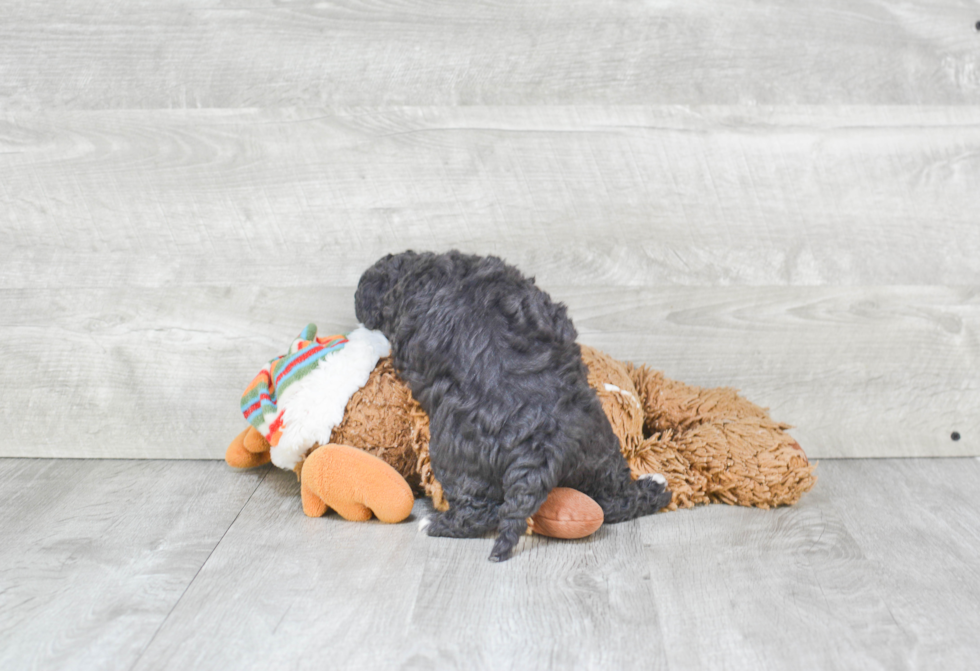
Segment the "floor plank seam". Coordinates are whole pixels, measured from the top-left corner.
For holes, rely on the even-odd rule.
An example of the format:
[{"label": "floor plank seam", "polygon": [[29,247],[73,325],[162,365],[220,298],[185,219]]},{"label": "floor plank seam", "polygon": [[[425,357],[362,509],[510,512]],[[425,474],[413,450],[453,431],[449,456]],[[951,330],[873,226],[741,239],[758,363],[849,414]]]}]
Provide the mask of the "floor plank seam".
[{"label": "floor plank seam", "polygon": [[190,588],[197,579],[201,571],[206,565],[229,531],[234,525],[242,512],[247,506],[256,492],[268,475],[269,471],[262,475],[262,476],[249,496],[243,504],[233,520],[229,524],[218,541],[201,564],[195,574],[185,587],[180,596],[174,603],[149,640],[134,661],[130,667],[130,671],[135,668],[143,657],[167,622],[174,611],[181,602]]}]

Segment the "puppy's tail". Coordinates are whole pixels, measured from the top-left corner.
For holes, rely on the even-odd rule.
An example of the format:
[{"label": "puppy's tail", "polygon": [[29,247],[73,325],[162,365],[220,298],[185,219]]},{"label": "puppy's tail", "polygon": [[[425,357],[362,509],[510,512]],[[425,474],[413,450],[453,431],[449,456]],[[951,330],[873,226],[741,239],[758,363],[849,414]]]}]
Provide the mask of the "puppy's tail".
[{"label": "puppy's tail", "polygon": [[504,500],[499,509],[499,517],[498,534],[490,556],[490,561],[501,562],[510,558],[513,549],[527,528],[527,519],[538,510],[557,483],[558,477],[554,467],[545,463],[537,464],[525,464],[511,466],[504,477]]},{"label": "puppy's tail", "polygon": [[[520,538],[525,533],[527,526],[527,517],[515,518],[502,519],[498,530],[498,534],[490,555],[489,560],[495,562],[500,562],[505,561],[510,558],[514,547]],[[532,510],[532,515],[536,510]]]}]

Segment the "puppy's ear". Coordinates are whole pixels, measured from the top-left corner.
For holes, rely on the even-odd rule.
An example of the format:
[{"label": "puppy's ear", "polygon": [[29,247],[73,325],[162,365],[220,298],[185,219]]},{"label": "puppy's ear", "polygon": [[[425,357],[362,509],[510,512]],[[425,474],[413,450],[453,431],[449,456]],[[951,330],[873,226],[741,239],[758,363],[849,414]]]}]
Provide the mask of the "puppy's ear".
[{"label": "puppy's ear", "polygon": [[355,312],[357,320],[367,328],[374,330],[380,328],[381,322],[381,301],[388,288],[385,274],[377,268],[377,264],[364,272],[361,277],[355,293]]},{"label": "puppy's ear", "polygon": [[411,250],[397,255],[389,254],[378,261],[361,276],[355,295],[355,313],[359,322],[369,329],[378,329],[382,327],[382,313],[385,303],[385,297],[407,270],[417,262],[419,255]]}]

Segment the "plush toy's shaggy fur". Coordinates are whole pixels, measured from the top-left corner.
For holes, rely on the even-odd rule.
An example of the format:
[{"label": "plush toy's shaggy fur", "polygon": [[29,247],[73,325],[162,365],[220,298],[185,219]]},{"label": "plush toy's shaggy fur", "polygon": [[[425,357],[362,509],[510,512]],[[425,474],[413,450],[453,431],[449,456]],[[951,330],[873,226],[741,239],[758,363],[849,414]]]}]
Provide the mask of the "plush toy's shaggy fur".
[{"label": "plush toy's shaggy fur", "polygon": [[431,536],[474,537],[496,528],[498,534],[490,559],[506,560],[526,527],[526,519],[536,512],[555,486],[571,487],[589,495],[602,507],[606,522],[613,523],[656,512],[672,500],[662,476],[634,480],[596,393],[588,384],[588,372],[575,339],[577,335],[563,305],[555,303],[519,271],[494,257],[406,252],[381,259],[361,277],[355,298],[357,319],[370,329],[380,329],[391,342],[394,365],[430,418],[430,455],[432,468],[443,489],[450,510],[435,515],[426,529]]}]

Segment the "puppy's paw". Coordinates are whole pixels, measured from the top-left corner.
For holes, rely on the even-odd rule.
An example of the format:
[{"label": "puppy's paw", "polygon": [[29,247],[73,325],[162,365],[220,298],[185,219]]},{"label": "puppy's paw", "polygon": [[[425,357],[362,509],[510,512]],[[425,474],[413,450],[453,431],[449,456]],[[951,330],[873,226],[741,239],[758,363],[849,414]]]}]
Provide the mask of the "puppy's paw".
[{"label": "puppy's paw", "polygon": [[426,533],[429,527],[431,526],[433,519],[431,515],[420,518],[418,525],[418,529],[420,533]]},{"label": "puppy's paw", "polygon": [[667,481],[664,475],[659,473],[650,473],[648,474],[644,474],[639,476],[638,480],[652,480],[666,487]]},{"label": "puppy's paw", "polygon": [[644,489],[649,500],[650,510],[654,512],[670,504],[673,496],[672,492],[667,489],[667,481],[664,475],[657,473],[645,474],[639,477],[637,483]]}]

